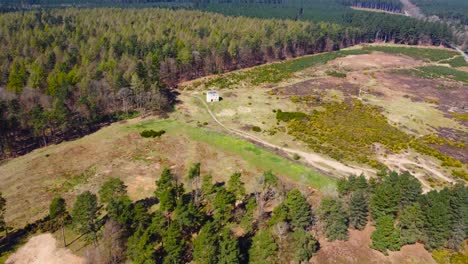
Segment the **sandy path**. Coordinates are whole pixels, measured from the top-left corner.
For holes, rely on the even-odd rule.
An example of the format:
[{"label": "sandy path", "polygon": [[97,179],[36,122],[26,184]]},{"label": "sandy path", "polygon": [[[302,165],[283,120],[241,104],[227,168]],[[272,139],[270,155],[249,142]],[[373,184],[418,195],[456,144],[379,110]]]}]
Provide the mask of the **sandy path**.
[{"label": "sandy path", "polygon": [[330,173],[334,175],[337,173],[347,176],[352,174],[357,175],[363,174],[367,176],[376,172],[374,170],[359,167],[349,166],[343,164],[337,161],[325,158],[315,153],[311,153],[289,148],[281,147],[249,134],[243,131],[225,126],[222,122],[220,122],[214,114],[209,108],[205,101],[200,98],[196,96],[194,97],[203,102],[206,109],[214,121],[224,129],[241,137],[267,147],[281,150],[290,154],[296,154],[300,156],[310,165],[325,172]]},{"label": "sandy path", "polygon": [[[412,165],[417,167],[423,169],[428,172],[433,176],[447,182],[452,183],[454,182],[454,180],[446,176],[425,161],[420,161],[417,163],[401,155],[388,156],[388,157],[381,160],[383,162],[388,166],[395,168],[401,171],[410,171],[405,165]],[[427,192],[433,189],[431,188],[424,179],[423,179],[425,175],[421,173],[410,173],[414,176],[422,183],[424,192]]]},{"label": "sandy path", "polygon": [[6,261],[6,264],[81,264],[85,262],[82,258],[72,254],[70,250],[63,248],[57,248],[56,243],[56,239],[50,233],[46,233],[33,237],[23,246]]}]

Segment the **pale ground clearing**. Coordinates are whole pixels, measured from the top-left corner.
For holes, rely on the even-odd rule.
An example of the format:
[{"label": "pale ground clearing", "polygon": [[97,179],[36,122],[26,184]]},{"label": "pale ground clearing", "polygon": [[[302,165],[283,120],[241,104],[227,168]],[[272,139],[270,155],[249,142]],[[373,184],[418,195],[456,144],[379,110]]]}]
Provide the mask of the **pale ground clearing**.
[{"label": "pale ground clearing", "polygon": [[85,263],[84,259],[73,254],[72,254],[70,250],[63,248],[58,248],[56,240],[51,233],[46,233],[33,237],[15,253],[9,257],[5,264],[83,264]]},{"label": "pale ground clearing", "polygon": [[358,264],[436,264],[431,255],[424,247],[422,244],[407,245],[402,247],[400,251],[396,252],[389,252],[389,255],[387,256],[380,252],[370,248],[371,241],[370,237],[375,228],[369,225],[363,231],[353,230],[351,229],[349,233],[349,241],[337,241],[329,242],[324,239],[320,240],[321,249],[318,251],[317,255],[313,257],[311,263],[316,264],[333,264],[337,263]]},{"label": "pale ground clearing", "polygon": [[[346,176],[352,174],[361,174],[372,175],[376,172],[369,168],[365,168],[358,164],[344,164],[322,155],[311,153],[305,145],[288,137],[287,133],[280,133],[275,136],[268,135],[268,131],[277,121],[272,110],[277,109],[305,112],[311,111],[297,104],[291,103],[290,97],[282,94],[281,90],[298,85],[298,96],[307,95],[307,90],[302,83],[309,82],[309,92],[318,93],[327,100],[344,100],[343,93],[347,93],[356,85],[361,88],[359,94],[350,93],[352,97],[356,97],[368,103],[381,107],[384,114],[393,125],[412,135],[420,136],[430,133],[437,133],[437,128],[448,128],[465,131],[466,127],[449,117],[442,110],[453,104],[457,104],[456,99],[448,103],[443,101],[438,105],[425,100],[437,96],[430,92],[421,97],[420,93],[413,93],[420,88],[414,85],[420,82],[431,84],[429,89],[438,89],[438,84],[450,87],[454,85],[458,87],[459,83],[448,80],[431,80],[401,76],[395,80],[391,75],[394,70],[407,70],[438,63],[430,63],[403,55],[389,54],[381,52],[374,52],[371,54],[355,55],[339,58],[318,67],[312,67],[296,73],[293,77],[274,85],[261,85],[257,87],[246,87],[242,83],[234,90],[221,90],[226,95],[225,100],[207,107],[211,110],[210,115],[201,115],[200,109],[192,118],[203,120],[210,117],[215,121],[213,128],[220,125],[225,130],[269,148],[279,149],[292,155],[296,154],[301,156],[301,160],[309,165],[334,176]],[[416,176],[421,180],[425,191],[432,189],[426,180],[430,178],[449,183],[455,181],[449,177],[451,171],[440,166],[439,162],[429,157],[424,157],[417,159],[410,155],[405,157],[399,155],[391,160],[381,159],[393,169],[400,171],[415,171]],[[196,91],[184,94],[184,104],[190,101],[189,97],[195,96],[200,98],[195,99],[199,109],[207,108],[200,101],[201,94]],[[347,74],[346,78],[335,78],[326,75],[329,70],[336,70]],[[248,132],[252,126],[258,126],[262,129],[262,133]],[[420,166],[420,160],[431,159]],[[240,108],[250,109],[248,114]],[[276,89],[280,93],[270,93]],[[339,92],[334,95],[333,91]],[[454,96],[450,94],[443,96]]]}]

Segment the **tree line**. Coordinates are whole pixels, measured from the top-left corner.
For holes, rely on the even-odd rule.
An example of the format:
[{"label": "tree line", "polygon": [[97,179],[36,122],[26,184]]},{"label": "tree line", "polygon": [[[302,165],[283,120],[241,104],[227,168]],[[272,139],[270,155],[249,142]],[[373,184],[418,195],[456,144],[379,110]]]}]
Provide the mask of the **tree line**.
[{"label": "tree line", "polygon": [[342,3],[348,6],[363,8],[377,9],[392,12],[401,12],[403,7],[401,2],[398,0],[342,0]]},{"label": "tree line", "polygon": [[[456,251],[460,250],[468,232],[468,188],[460,184],[438,191],[433,191],[423,194],[418,180],[407,172],[401,173],[382,171],[377,178],[367,179],[363,176],[353,176],[338,181],[336,195],[322,197],[320,204],[311,205],[307,197],[300,190],[288,187],[280,179],[270,172],[265,173],[254,182],[254,192],[247,192],[240,173],[233,173],[227,182],[214,182],[210,175],[201,175],[200,163],[190,166],[185,178],[174,174],[166,168],[156,182],[154,197],[133,203],[128,196],[125,184],[120,179],[112,178],[102,185],[97,195],[88,191],[79,194],[69,212],[64,198],[56,197],[50,204],[48,230],[62,229],[63,244],[67,246],[63,230],[68,226],[84,236],[91,244],[85,254],[88,263],[124,263],[128,258],[134,263],[185,263],[193,260],[197,263],[283,263],[293,260],[298,263],[310,260],[321,246],[315,236],[322,234],[330,241],[348,239],[350,228],[362,231],[369,223],[377,228],[372,234],[370,247],[386,254],[390,251],[397,251],[405,244],[423,243],[428,250],[446,248]],[[0,230],[5,230],[6,225],[3,216],[6,204],[3,197],[0,201]]]},{"label": "tree line", "polygon": [[173,99],[167,87],[175,87],[179,81],[251,66],[267,62],[314,53],[334,50],[363,42],[373,42],[381,39],[412,44],[422,42],[437,44],[450,36],[439,24],[416,23],[407,25],[409,30],[404,32],[397,29],[408,23],[392,27],[376,28],[382,21],[376,20],[365,28],[361,25],[370,19],[351,16],[346,19],[351,26],[283,20],[264,20],[241,17],[230,17],[197,11],[152,9],[107,9],[69,9],[8,13],[0,16],[0,36],[2,40],[0,53],[0,156],[5,157],[18,155],[40,146],[89,133],[104,123],[136,111],[148,111],[165,112],[171,109]]}]

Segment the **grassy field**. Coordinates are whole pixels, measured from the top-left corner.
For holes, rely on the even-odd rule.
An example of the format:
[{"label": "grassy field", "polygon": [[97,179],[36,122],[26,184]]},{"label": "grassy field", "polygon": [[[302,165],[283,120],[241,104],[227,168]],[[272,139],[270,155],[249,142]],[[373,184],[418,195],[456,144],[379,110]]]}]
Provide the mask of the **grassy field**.
[{"label": "grassy field", "polygon": [[297,182],[305,183],[318,189],[328,188],[334,185],[334,180],[303,166],[294,163],[268,151],[256,146],[249,142],[229,136],[184,124],[173,120],[167,121],[146,121],[129,128],[140,131],[146,129],[163,129],[173,136],[180,134],[188,135],[192,140],[206,143],[218,149],[239,155],[252,166],[262,171],[271,171],[276,174],[285,176]]},{"label": "grassy field", "polygon": [[416,75],[420,77],[432,79],[430,78],[445,78],[463,82],[468,84],[468,73],[454,69],[449,67],[441,66],[425,66],[427,67],[422,67],[413,72]]},{"label": "grassy field", "polygon": [[246,82],[247,84],[256,86],[268,83],[278,83],[284,80],[292,77],[294,73],[301,71],[314,66],[325,64],[328,62],[337,58],[353,55],[365,54],[370,53],[369,51],[357,49],[351,49],[349,50],[344,50],[307,56],[282,62],[265,65],[253,68],[249,70],[234,72],[218,76],[209,80],[205,84],[205,88],[216,88],[220,89],[229,88],[233,88],[242,82]]},{"label": "grassy field", "polygon": [[463,56],[458,56],[456,57],[448,60],[440,61],[440,63],[446,63],[450,65],[452,67],[456,67],[454,68],[461,67],[468,67],[468,63]]},{"label": "grassy field", "polygon": [[[195,162],[202,162],[202,173],[211,173],[216,181],[225,181],[234,172],[240,171],[248,189],[254,188],[257,177],[267,170],[290,182],[295,182],[318,189],[333,188],[335,181],[309,168],[296,163],[248,142],[192,125],[172,120],[160,121],[156,120],[146,121],[130,120],[125,122],[117,123],[77,140],[49,146],[12,160],[0,165],[0,187],[7,202],[6,221],[11,227],[19,228],[46,215],[50,201],[57,195],[63,196],[71,207],[77,194],[87,190],[96,192],[101,184],[111,177],[119,177],[127,184],[130,197],[135,200],[151,196],[155,187],[154,183],[164,167],[169,167],[184,181],[188,166]],[[138,133],[145,129],[163,130],[167,132],[159,139],[142,138]]]},{"label": "grassy field", "polygon": [[450,50],[433,48],[409,47],[397,46],[377,46],[373,45],[369,46],[363,48],[363,50],[369,51],[376,51],[388,53],[393,54],[400,54],[412,57],[412,58],[426,60],[433,62],[437,61],[446,60],[458,55],[458,53],[454,51]]}]

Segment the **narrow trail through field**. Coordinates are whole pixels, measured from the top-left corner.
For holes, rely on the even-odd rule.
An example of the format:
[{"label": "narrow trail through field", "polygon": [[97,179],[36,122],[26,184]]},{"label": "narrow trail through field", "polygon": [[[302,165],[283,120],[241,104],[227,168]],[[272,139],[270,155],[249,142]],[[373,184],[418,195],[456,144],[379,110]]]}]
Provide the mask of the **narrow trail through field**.
[{"label": "narrow trail through field", "polygon": [[209,114],[216,123],[224,129],[240,137],[261,145],[274,149],[280,150],[292,155],[296,154],[300,156],[305,160],[307,164],[320,170],[328,173],[334,175],[338,172],[340,174],[344,176],[365,174],[363,175],[369,176],[369,174],[375,174],[375,171],[370,169],[352,166],[345,165],[337,161],[331,160],[314,153],[305,152],[300,150],[282,147],[271,143],[252,135],[240,130],[228,127],[218,120],[214,113],[212,112],[207,103],[198,96],[193,96],[202,102],[206,109]]}]

